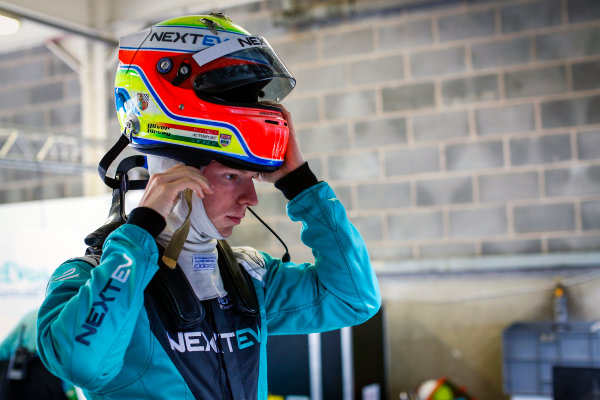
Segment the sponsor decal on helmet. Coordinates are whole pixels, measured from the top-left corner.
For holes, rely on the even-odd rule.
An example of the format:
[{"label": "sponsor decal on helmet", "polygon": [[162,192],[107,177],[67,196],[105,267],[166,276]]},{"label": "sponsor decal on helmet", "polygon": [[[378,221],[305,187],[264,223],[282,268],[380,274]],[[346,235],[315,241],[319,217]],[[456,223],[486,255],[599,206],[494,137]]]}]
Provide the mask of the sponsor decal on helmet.
[{"label": "sponsor decal on helmet", "polygon": [[222,147],[226,147],[230,144],[232,136],[229,134],[221,134],[219,137],[219,142],[221,146]]},{"label": "sponsor decal on helmet", "polygon": [[147,132],[162,137],[168,137],[172,139],[180,140],[184,142],[200,144],[216,147],[220,147],[218,144],[219,130],[200,127],[189,126],[167,123],[149,123]]},{"label": "sponsor decal on helmet", "polygon": [[145,93],[137,93],[137,98],[138,102],[137,107],[138,105],[138,109],[142,111],[147,109],[148,108],[149,100],[149,94]]}]

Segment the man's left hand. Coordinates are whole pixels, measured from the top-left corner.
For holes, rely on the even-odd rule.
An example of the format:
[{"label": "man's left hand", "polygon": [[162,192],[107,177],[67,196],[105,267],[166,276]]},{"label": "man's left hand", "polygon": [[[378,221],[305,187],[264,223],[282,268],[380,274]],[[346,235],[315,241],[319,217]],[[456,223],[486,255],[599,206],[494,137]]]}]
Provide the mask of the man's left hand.
[{"label": "man's left hand", "polygon": [[280,168],[276,171],[269,173],[262,173],[258,174],[258,181],[274,183],[286,175],[304,164],[304,159],[299,146],[295,133],[290,112],[281,104],[269,104],[277,107],[281,110],[282,114],[288,125],[289,135],[287,147],[283,162]]}]

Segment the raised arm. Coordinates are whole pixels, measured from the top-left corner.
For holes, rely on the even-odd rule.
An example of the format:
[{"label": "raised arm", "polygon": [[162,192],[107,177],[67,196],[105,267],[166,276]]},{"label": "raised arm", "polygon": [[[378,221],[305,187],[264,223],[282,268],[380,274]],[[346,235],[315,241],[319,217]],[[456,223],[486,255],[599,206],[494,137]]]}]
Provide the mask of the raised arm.
[{"label": "raised arm", "polygon": [[316,261],[312,264],[303,264],[283,263],[266,255],[267,273],[265,281],[265,299],[269,332],[273,334],[294,334],[327,331],[364,322],[378,311],[381,301],[378,283],[370,262],[365,243],[358,232],[347,218],[345,210],[327,183],[322,182],[303,191],[288,204],[288,214],[293,221],[302,221],[301,241],[312,249]]},{"label": "raised arm", "polygon": [[303,225],[301,236],[303,243],[312,249],[315,257],[315,263],[298,265],[279,261],[264,255],[268,268],[265,280],[265,300],[270,333],[305,333],[330,330],[361,323],[376,313],[381,301],[377,279],[372,269],[366,245],[358,232],[348,219],[345,209],[327,183],[318,181],[304,161],[295,134],[290,113],[283,107],[282,112],[288,123],[290,136],[283,166],[276,173],[260,178],[274,183],[289,200],[287,211],[292,221],[301,221]]}]

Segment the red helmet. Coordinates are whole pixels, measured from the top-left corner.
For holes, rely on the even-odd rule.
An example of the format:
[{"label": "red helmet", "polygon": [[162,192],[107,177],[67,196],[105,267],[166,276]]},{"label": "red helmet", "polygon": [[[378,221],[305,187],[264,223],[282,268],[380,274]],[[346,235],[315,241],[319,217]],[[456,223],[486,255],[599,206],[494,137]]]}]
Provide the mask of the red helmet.
[{"label": "red helmet", "polygon": [[201,166],[214,159],[232,167],[268,172],[276,170],[283,163],[289,132],[288,127],[277,104],[295,87],[295,80],[265,39],[250,34],[221,13],[180,17],[164,21],[144,30],[121,38],[119,52],[119,64],[115,84],[116,107],[123,134],[127,136],[132,146],[142,152],[170,157],[189,165]]}]

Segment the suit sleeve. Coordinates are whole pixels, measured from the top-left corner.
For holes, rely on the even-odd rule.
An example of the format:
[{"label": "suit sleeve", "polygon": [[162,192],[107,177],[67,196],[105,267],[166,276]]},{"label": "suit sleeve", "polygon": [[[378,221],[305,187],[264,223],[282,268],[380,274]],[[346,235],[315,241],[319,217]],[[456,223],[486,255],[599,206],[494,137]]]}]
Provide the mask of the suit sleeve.
[{"label": "suit sleeve", "polygon": [[371,265],[366,245],[358,232],[349,220],[345,210],[327,183],[321,182],[306,189],[290,201],[287,208],[288,214],[292,220],[302,222],[301,241],[312,249],[315,259],[314,264],[304,264],[284,263],[264,253],[267,269],[264,281],[265,303],[269,334],[296,334],[327,331],[361,323],[373,316],[379,309],[381,301],[378,283]]},{"label": "suit sleeve", "polygon": [[122,368],[123,358],[144,301],[143,291],[157,270],[158,251],[153,237],[147,230],[132,224],[125,224],[113,232],[106,240],[100,264],[95,268],[81,259],[70,260],[60,266],[52,276],[47,289],[47,295],[38,313],[38,350],[43,362],[54,374],[83,388],[93,391],[99,390],[117,375]]}]

